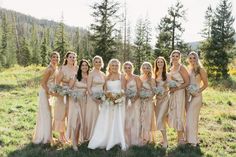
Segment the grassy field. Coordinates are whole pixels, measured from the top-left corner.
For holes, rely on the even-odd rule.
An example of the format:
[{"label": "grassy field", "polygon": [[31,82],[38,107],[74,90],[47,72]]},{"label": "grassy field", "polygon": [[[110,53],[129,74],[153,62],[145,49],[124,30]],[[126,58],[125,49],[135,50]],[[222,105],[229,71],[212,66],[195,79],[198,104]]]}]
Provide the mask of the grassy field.
[{"label": "grassy field", "polygon": [[[129,157],[133,156],[138,157],[155,157],[159,156],[178,157],[197,157],[201,156],[214,157],[236,157],[236,91],[214,89],[210,87],[204,92],[204,104],[201,110],[199,134],[200,132],[200,147],[196,148],[186,145],[177,147],[176,142],[176,134],[172,129],[168,129],[169,148],[166,150],[162,149],[158,144],[151,144],[141,147],[133,147],[123,153],[118,146],[109,151],[101,150],[91,150],[87,149],[87,142],[81,145],[78,152],[74,152],[70,146],[57,144],[51,146],[49,145],[33,145],[31,142],[33,130],[35,125],[35,121],[37,106],[37,94],[39,86],[40,75],[44,68],[31,66],[26,68],[16,67],[6,70],[0,72],[0,156],[3,157],[9,156],[10,157],[73,157],[77,156],[84,157]],[[157,141],[160,141],[160,132],[157,135]]]}]

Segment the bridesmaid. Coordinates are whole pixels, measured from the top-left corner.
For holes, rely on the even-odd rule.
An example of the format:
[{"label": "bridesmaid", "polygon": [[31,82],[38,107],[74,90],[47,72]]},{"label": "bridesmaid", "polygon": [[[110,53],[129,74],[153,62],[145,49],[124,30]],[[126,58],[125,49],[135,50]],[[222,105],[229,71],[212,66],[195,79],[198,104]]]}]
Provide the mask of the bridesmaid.
[{"label": "bridesmaid", "polygon": [[200,109],[202,105],[202,91],[203,91],[207,88],[208,84],[207,74],[205,70],[202,66],[199,59],[198,54],[195,52],[190,52],[190,54],[188,56],[188,61],[189,65],[188,70],[190,77],[190,85],[196,85],[198,90],[197,91],[196,93],[192,93],[190,97],[192,97],[188,103],[187,104],[186,126],[186,137],[187,142],[193,145],[193,146],[197,146],[198,142],[198,124]]},{"label": "bridesmaid", "polygon": [[79,64],[79,66],[76,77],[75,78],[70,80],[69,85],[71,89],[73,86],[73,91],[75,91],[81,94],[82,95],[77,98],[79,99],[76,99],[72,97],[69,98],[69,103],[68,122],[67,131],[66,135],[67,139],[70,139],[71,137],[73,148],[76,152],[78,149],[77,147],[78,141],[83,142],[83,130],[84,118],[86,103],[87,99],[86,95],[87,89],[87,79],[90,67],[88,61],[84,59],[82,59]]},{"label": "bridesmaid", "polygon": [[51,60],[49,65],[45,71],[44,72],[43,77],[41,81],[41,88],[39,92],[39,98],[38,107],[37,118],[34,136],[33,137],[33,143],[37,144],[41,143],[45,144],[46,143],[50,143],[52,140],[52,120],[51,109],[49,100],[52,93],[51,93],[49,88],[55,84],[55,75],[57,74],[58,68],[58,63],[60,59],[59,53],[57,52],[52,52],[51,55]]},{"label": "bridesmaid", "polygon": [[99,111],[99,106],[102,102],[101,100],[94,97],[94,94],[97,93],[103,93],[103,89],[105,81],[105,74],[101,71],[101,67],[102,69],[104,65],[103,60],[100,56],[95,56],[93,59],[93,68],[88,77],[88,98],[87,102],[85,118],[84,123],[85,121],[84,128],[84,140],[90,140],[93,134],[94,129],[98,115]]},{"label": "bridesmaid", "polygon": [[188,73],[185,67],[180,63],[181,57],[181,52],[177,50],[173,50],[170,57],[171,57],[171,65],[172,65],[170,69],[170,79],[174,81],[176,81],[176,87],[171,87],[170,90],[169,108],[168,117],[168,122],[170,127],[174,128],[177,132],[178,140],[178,144],[185,144],[183,132],[184,134],[185,116],[185,89],[189,84],[189,78]]},{"label": "bridesmaid", "polygon": [[164,89],[163,94],[160,94],[156,95],[156,121],[157,129],[161,131],[163,137],[163,141],[161,143],[163,148],[167,148],[168,144],[166,132],[166,126],[168,109],[168,105],[169,99],[167,83],[168,82],[167,67],[166,61],[164,57],[159,57],[155,60],[154,65],[154,77],[156,82],[156,86],[158,87],[162,87]]},{"label": "bridesmaid", "polygon": [[153,95],[154,97],[153,89],[155,86],[155,81],[152,77],[152,65],[148,62],[144,62],[141,66],[141,70],[140,68],[141,74],[140,78],[142,82],[142,88],[140,93],[140,97],[141,96],[141,92],[145,92],[147,94],[148,98],[144,98],[144,99],[141,97],[141,111],[140,115],[141,125],[141,134],[142,144],[147,144],[148,142],[152,142],[152,137],[153,139],[151,132],[152,134],[154,123],[154,112]]},{"label": "bridesmaid", "polygon": [[[65,121],[67,116],[69,103],[69,100],[67,96],[65,97],[58,95],[57,97],[56,104],[54,108],[54,117],[53,130],[58,131],[60,134],[59,141],[64,143],[66,140],[64,133],[65,131]],[[70,51],[66,53],[62,67],[61,67],[58,75],[56,78],[56,84],[57,84],[64,86],[68,86],[69,88],[69,83],[70,79],[74,78],[77,70],[76,61],[76,56],[75,52]],[[66,99],[66,103],[65,101]]]},{"label": "bridesmaid", "polygon": [[128,61],[123,64],[123,69],[125,80],[125,85],[126,93],[128,92],[126,91],[132,91],[133,93],[133,95],[131,94],[132,97],[128,97],[126,94],[126,114],[127,115],[125,119],[125,128],[126,138],[126,142],[129,146],[132,145],[140,145],[140,105],[141,103],[139,97],[139,92],[141,88],[142,84],[142,83],[139,77],[138,76],[133,74],[133,69],[134,71],[133,64],[130,62]]}]

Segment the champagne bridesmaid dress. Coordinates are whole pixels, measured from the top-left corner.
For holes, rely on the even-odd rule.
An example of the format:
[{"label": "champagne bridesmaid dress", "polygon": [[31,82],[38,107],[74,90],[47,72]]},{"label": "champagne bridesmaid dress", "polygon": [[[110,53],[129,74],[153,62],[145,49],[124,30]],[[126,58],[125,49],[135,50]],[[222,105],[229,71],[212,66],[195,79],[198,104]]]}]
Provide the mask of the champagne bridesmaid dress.
[{"label": "champagne bridesmaid dress", "polygon": [[[66,127],[66,120],[65,122],[68,113],[69,99],[69,97],[68,96],[62,97],[64,96],[57,96],[56,105],[55,103],[54,112],[54,117],[53,130],[56,131],[60,132],[64,132]],[[76,71],[72,72],[67,70],[68,69],[64,66],[61,67],[61,72],[63,73],[63,77],[61,83],[62,86],[68,86],[69,88],[69,83],[70,79],[74,78],[76,74]]]},{"label": "champagne bridesmaid dress", "polygon": [[[168,120],[169,126],[173,128],[177,131],[184,131],[185,121],[185,89],[180,89],[171,94],[170,92],[169,107],[168,116]],[[184,83],[183,77],[182,76],[179,71],[182,65],[180,65],[178,69],[175,71],[172,70],[174,69],[171,69],[170,74],[170,78],[171,80],[175,80],[177,82],[177,86],[179,86]]]},{"label": "champagne bridesmaid dress", "polygon": [[[155,127],[154,116],[155,116],[154,109],[153,95],[146,99],[141,99],[141,109],[140,113],[141,129],[141,133],[142,144],[148,144],[146,143],[151,142],[155,139],[152,138],[154,138],[152,134],[153,132],[151,131],[155,131]],[[140,90],[146,90],[148,92],[152,92],[152,90],[150,84],[149,84],[146,79],[145,81],[142,81],[143,85],[142,89]]]},{"label": "champagne bridesmaid dress", "polygon": [[[187,103],[187,107],[186,122],[186,139],[188,143],[197,144],[199,143],[198,138],[198,123],[200,111],[200,109],[202,105],[202,94],[200,93],[199,95],[195,96],[191,96],[190,102]],[[197,75],[196,76],[194,72],[190,72],[190,84],[193,84],[197,85],[198,89],[200,88],[201,84],[201,79],[200,74]],[[188,95],[190,96],[189,93]]]},{"label": "champagne bridesmaid dress", "polygon": [[156,120],[157,130],[166,130],[167,117],[169,105],[168,102],[169,104],[169,97],[168,92],[167,81],[168,80],[164,81],[160,79],[156,79],[157,85],[157,87],[160,86],[164,88],[164,94],[162,95],[156,95]]},{"label": "champagne bridesmaid dress", "polygon": [[81,97],[80,97],[76,100],[73,99],[75,98],[69,97],[69,104],[68,119],[68,123],[67,127],[66,136],[67,140],[71,139],[73,143],[76,137],[81,142],[83,142],[84,138],[83,137],[83,133],[84,117],[85,107],[87,99],[86,93],[87,89],[87,84],[81,81],[80,82],[77,80],[74,85],[73,91],[74,90],[80,93],[81,93]]},{"label": "champagne bridesmaid dress", "polygon": [[[33,138],[33,143],[37,144],[42,143],[49,143],[52,139],[52,120],[51,109],[50,105],[52,105],[50,99],[51,99],[52,101],[53,97],[47,95],[47,94],[44,88],[41,87],[40,92],[39,90],[38,106],[37,117],[35,131]],[[55,83],[55,76],[57,72],[57,70],[55,70],[55,71],[49,78],[47,84],[48,88],[52,87]]]},{"label": "champagne bridesmaid dress", "polygon": [[[93,102],[92,96],[88,96],[86,108],[86,112],[84,122],[84,140],[90,140],[93,134],[94,129],[97,119],[99,112],[99,106],[94,100]],[[93,78],[91,90],[94,93],[98,93],[98,92],[102,93],[103,92],[103,88],[105,81],[105,79],[101,77],[98,76],[94,76]]]},{"label": "champagne bridesmaid dress", "polygon": [[[140,135],[140,108],[141,102],[139,98],[134,102],[132,103],[130,99],[129,101],[127,97],[126,100],[126,115],[127,115],[125,119],[126,140],[128,145],[139,145],[141,144]],[[137,84],[134,78],[127,83],[127,89],[129,89],[136,92],[137,94]]]}]

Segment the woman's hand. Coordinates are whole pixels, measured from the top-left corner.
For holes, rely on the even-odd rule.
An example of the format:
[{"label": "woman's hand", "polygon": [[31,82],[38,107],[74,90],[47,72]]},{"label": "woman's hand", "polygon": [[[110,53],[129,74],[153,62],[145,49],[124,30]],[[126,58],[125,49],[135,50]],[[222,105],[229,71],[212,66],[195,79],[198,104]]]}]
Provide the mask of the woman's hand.
[{"label": "woman's hand", "polygon": [[170,88],[170,91],[169,89],[170,93],[174,93],[176,91],[180,89],[177,87],[172,87],[174,88]]}]

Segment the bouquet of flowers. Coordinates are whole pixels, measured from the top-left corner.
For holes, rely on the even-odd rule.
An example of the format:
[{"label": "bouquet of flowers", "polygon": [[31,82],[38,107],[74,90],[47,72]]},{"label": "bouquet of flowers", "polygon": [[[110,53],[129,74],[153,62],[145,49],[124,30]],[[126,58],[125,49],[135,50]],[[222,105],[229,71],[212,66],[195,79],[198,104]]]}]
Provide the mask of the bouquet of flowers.
[{"label": "bouquet of flowers", "polygon": [[93,97],[99,100],[105,101],[103,100],[105,100],[105,96],[103,92],[102,91],[100,92],[93,92],[92,95]]},{"label": "bouquet of flowers", "polygon": [[168,87],[171,88],[177,87],[177,82],[174,80],[170,80],[168,83]]},{"label": "bouquet of flowers", "polygon": [[157,95],[163,95],[165,91],[164,87],[160,86],[158,86],[154,88],[154,93]]},{"label": "bouquet of flowers", "polygon": [[122,91],[118,93],[112,92],[108,92],[106,95],[107,100],[113,104],[113,105],[122,104],[124,95],[124,92]]},{"label": "bouquet of flowers", "polygon": [[68,96],[69,95],[71,91],[69,87],[67,86],[62,86],[62,88],[59,92],[60,95],[63,96]]},{"label": "bouquet of flowers", "polygon": [[77,102],[79,98],[83,96],[83,92],[82,94],[81,91],[77,90],[73,90],[69,93],[69,97],[70,95],[76,103]]},{"label": "bouquet of flowers", "polygon": [[190,84],[187,88],[187,92],[188,90],[190,94],[193,95],[197,93],[199,89],[198,88],[196,84]]},{"label": "bouquet of flowers", "polygon": [[135,98],[136,92],[134,89],[130,88],[128,88],[125,93],[126,97],[129,99],[133,98],[134,96]]},{"label": "bouquet of flowers", "polygon": [[57,93],[62,96],[64,96],[69,95],[71,91],[69,87],[67,86],[61,86],[57,84],[52,86],[51,86],[49,90],[52,92]]},{"label": "bouquet of flowers", "polygon": [[53,84],[55,85],[51,85],[49,88],[49,91],[55,93],[60,93],[58,92],[62,90],[62,86],[61,86],[57,84]]},{"label": "bouquet of flowers", "polygon": [[147,99],[151,97],[152,96],[152,92],[148,90],[141,90],[139,94],[140,98],[143,99]]}]

